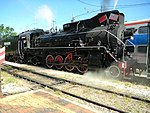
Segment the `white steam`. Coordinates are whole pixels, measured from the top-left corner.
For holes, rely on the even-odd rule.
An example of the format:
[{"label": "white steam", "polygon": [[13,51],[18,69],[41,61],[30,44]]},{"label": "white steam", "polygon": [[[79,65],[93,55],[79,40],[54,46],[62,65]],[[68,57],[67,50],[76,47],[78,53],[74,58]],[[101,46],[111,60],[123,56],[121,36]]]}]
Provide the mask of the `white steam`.
[{"label": "white steam", "polygon": [[51,25],[52,25],[53,15],[53,14],[50,8],[46,5],[43,5],[39,7],[37,11],[36,18],[38,19],[42,19],[47,21],[49,29],[50,29]]},{"label": "white steam", "polygon": [[115,11],[118,1],[118,0],[114,0],[114,9]]},{"label": "white steam", "polygon": [[118,0],[102,0],[102,8],[101,6],[103,12],[104,11],[112,10],[110,9],[111,7],[110,6],[112,5],[110,4],[114,2],[114,6],[113,9],[115,10],[117,6]]},{"label": "white steam", "polygon": [[102,10],[102,11],[106,11],[109,10],[109,7],[111,0],[102,0],[102,8],[101,6]]}]

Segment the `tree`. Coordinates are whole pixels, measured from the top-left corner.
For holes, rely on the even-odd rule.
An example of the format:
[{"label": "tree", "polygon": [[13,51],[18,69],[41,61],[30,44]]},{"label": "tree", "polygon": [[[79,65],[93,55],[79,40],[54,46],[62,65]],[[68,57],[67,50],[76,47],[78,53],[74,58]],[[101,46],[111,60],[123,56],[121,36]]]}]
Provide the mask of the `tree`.
[{"label": "tree", "polygon": [[6,28],[3,23],[2,25],[1,23],[0,28],[0,37],[2,38],[6,38],[10,36],[16,36],[17,35],[16,31],[15,33],[13,28],[8,26]]}]

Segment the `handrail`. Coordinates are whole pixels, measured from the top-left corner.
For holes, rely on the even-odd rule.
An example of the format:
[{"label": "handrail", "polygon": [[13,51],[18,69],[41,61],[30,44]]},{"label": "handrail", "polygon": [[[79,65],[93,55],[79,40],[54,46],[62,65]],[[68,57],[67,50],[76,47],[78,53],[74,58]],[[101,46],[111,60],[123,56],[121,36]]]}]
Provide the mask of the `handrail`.
[{"label": "handrail", "polygon": [[[124,42],[122,41],[116,36],[110,32],[106,30],[94,30],[96,31],[93,31],[81,32],[77,34],[91,33],[104,31],[110,34],[114,37],[125,46]],[[78,22],[78,24],[79,24],[79,23]]]},{"label": "handrail", "polygon": [[106,30],[102,30],[100,31],[105,31],[110,34],[123,44],[125,46],[124,42],[121,40],[116,36],[110,32]]},{"label": "handrail", "polygon": [[[100,32],[107,32],[108,33],[118,40],[118,41],[122,43],[123,47],[123,59],[122,57],[123,61],[125,61],[124,57],[125,55],[124,51],[125,49],[125,45],[126,47],[125,43],[116,36],[110,32],[106,30],[93,30],[91,31],[81,32],[77,32],[76,30],[76,33],[80,35],[81,34],[91,33]],[[61,36],[68,36],[73,34],[66,34],[62,35],[61,33]],[[80,24],[80,20],[77,25],[77,31],[78,29],[78,25]],[[59,35],[59,34],[58,33],[58,35]]]},{"label": "handrail", "polygon": [[106,30],[102,30],[100,31],[104,31],[110,34],[123,44],[123,57],[122,58],[124,62],[125,60],[125,52],[124,54],[125,46],[126,46],[122,40],[121,40],[116,36],[110,32]]},{"label": "handrail", "polygon": [[135,47],[135,44],[133,43],[129,40],[127,40],[129,43]]},{"label": "handrail", "polygon": [[78,32],[79,27],[78,27],[80,23],[80,20],[77,24],[77,27],[76,32]]}]

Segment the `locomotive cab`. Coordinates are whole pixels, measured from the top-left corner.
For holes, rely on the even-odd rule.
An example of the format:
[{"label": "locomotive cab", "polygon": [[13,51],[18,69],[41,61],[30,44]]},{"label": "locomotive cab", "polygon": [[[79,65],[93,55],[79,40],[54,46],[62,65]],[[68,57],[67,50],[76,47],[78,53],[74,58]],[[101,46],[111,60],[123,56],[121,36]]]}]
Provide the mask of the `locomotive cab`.
[{"label": "locomotive cab", "polygon": [[35,30],[30,30],[23,32],[19,34],[18,45],[18,52],[21,59],[24,59],[24,55],[25,53],[24,52],[29,49],[32,48],[33,48],[37,45],[36,44],[37,37],[45,33],[44,32],[42,29],[37,29]]}]

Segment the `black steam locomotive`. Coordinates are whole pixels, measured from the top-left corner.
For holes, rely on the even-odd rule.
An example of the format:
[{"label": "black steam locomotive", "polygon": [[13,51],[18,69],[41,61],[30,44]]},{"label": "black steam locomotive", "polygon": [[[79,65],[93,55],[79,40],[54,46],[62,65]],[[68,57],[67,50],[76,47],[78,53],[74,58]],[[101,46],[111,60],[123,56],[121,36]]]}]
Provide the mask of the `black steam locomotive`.
[{"label": "black steam locomotive", "polygon": [[[128,62],[132,62],[130,58],[127,53],[133,50],[132,47],[126,48],[125,42],[129,37],[133,35],[134,30],[126,31],[124,24],[124,14],[119,12],[118,10],[111,11],[100,13],[93,17],[89,19],[68,23],[63,25],[63,31],[54,31],[56,32],[45,33],[42,29],[30,30],[23,32],[18,35],[17,44],[17,48],[15,53],[13,57],[24,63],[31,62],[35,65],[39,64],[44,64],[51,69],[54,65],[57,69],[61,69],[64,67],[67,71],[72,71],[75,67],[79,72],[84,73],[88,71],[88,69],[97,69],[101,68],[104,69],[108,68],[110,74],[114,76],[118,76],[123,73],[124,77],[128,72]],[[132,64],[134,63],[129,63]]]}]

